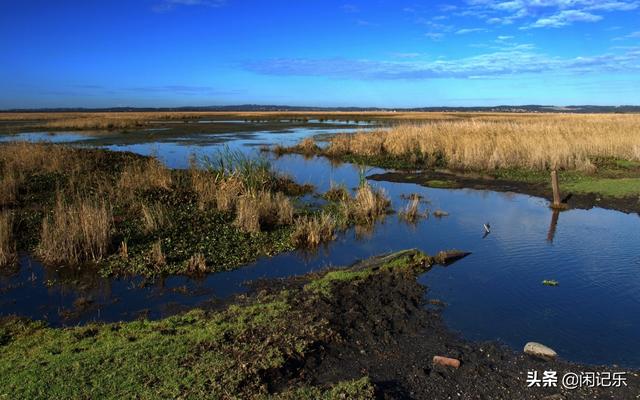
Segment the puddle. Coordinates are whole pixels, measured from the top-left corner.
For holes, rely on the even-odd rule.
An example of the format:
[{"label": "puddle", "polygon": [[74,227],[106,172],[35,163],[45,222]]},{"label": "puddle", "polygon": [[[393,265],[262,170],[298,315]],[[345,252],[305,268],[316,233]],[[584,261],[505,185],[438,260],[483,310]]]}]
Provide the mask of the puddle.
[{"label": "puddle", "polygon": [[[106,321],[129,320],[143,316],[158,318],[191,307],[202,306],[247,290],[245,283],[254,279],[286,277],[320,269],[330,265],[344,265],[379,253],[415,247],[429,253],[452,248],[472,251],[472,255],[446,268],[436,268],[419,278],[429,288],[427,296],[447,303],[442,314],[448,325],[472,340],[499,340],[519,351],[527,341],[539,341],[553,348],[565,359],[578,362],[640,367],[640,283],[640,217],[604,209],[570,210],[554,216],[545,200],[524,195],[482,191],[427,188],[405,183],[375,182],[389,193],[396,211],[407,205],[402,195],[418,193],[430,202],[422,207],[446,210],[450,216],[439,218],[432,217],[410,226],[392,215],[369,232],[349,230],[314,254],[294,252],[260,260],[237,270],[209,275],[199,280],[175,276],[153,283],[138,279],[101,279],[92,274],[72,276],[44,268],[23,254],[20,270],[0,277],[0,315],[17,314],[49,321],[52,325],[70,325],[98,319]],[[176,137],[152,143],[112,144],[104,148],[157,155],[172,168],[186,168],[190,154],[210,154],[225,146],[258,154],[256,146],[279,143],[292,145],[308,135],[324,135],[346,130],[297,128],[275,133],[270,131],[223,135],[215,142],[205,135],[201,141]],[[278,158],[269,155],[276,169],[288,174],[301,183],[313,183],[319,191],[327,190],[333,182],[355,187],[359,179],[359,168],[348,164],[334,165],[325,159],[289,155]],[[67,133],[28,133],[21,139],[75,142],[81,134]],[[541,284],[544,279],[558,280],[559,286],[551,287]],[[492,233],[484,235],[484,223],[490,223]],[[368,175],[384,170],[368,169]]]}]

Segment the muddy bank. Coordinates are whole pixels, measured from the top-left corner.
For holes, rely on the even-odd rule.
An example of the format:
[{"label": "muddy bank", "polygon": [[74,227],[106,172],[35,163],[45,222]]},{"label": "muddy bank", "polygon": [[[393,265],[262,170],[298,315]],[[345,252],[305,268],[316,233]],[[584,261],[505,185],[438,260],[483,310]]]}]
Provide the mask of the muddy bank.
[{"label": "muddy bank", "polygon": [[[441,399],[452,398],[475,399],[540,399],[544,398],[555,399],[633,399],[640,390],[640,379],[637,371],[629,372],[615,367],[580,365],[559,360],[543,361],[513,350],[494,342],[478,343],[467,341],[446,327],[440,315],[444,303],[436,299],[428,299],[428,289],[416,282],[416,275],[435,267],[435,258],[425,257],[419,252],[409,250],[356,264],[348,269],[336,272],[334,278],[321,274],[311,278],[307,277],[292,278],[274,283],[263,282],[261,287],[279,290],[316,287],[323,295],[304,306],[306,315],[315,315],[314,320],[326,318],[329,327],[336,335],[333,340],[323,343],[320,351],[301,361],[299,369],[290,375],[289,385],[293,382],[322,387],[336,382],[356,380],[366,376],[375,389],[375,399]],[[564,389],[560,380],[556,387],[527,387],[527,375],[528,371],[536,371],[540,377],[544,371],[556,371],[559,378],[567,373],[624,371],[627,386],[619,388],[594,388]],[[461,367],[457,369],[433,365],[432,359],[436,355],[452,357],[461,361]]]},{"label": "muddy bank", "polygon": [[[466,188],[478,190],[487,190],[503,192],[521,193],[552,200],[552,193],[548,184],[495,178],[485,174],[465,174],[446,171],[430,171],[408,172],[402,171],[398,172],[388,172],[380,174],[374,174],[366,177],[371,180],[401,183],[412,183],[430,187],[455,188]],[[605,196],[594,193],[573,193],[561,188],[561,193],[569,208],[589,209],[597,207],[621,211],[627,213],[640,213],[640,198],[636,196],[619,197]]]},{"label": "muddy bank", "polygon": [[[567,389],[527,387],[527,371],[557,371],[558,376],[585,371],[621,371],[614,367],[592,367],[557,361],[540,361],[492,343],[469,343],[445,328],[437,309],[425,308],[425,288],[416,282],[416,276],[447,259],[427,256],[413,249],[371,259],[344,269],[261,283],[250,296],[240,296],[225,306],[209,311],[195,311],[162,320],[90,325],[63,329],[46,328],[42,323],[11,319],[0,320],[0,393],[12,398],[95,397],[141,397],[337,399],[430,399],[434,398],[499,399],[536,399],[558,394],[568,399],[596,398],[631,399],[640,391],[640,379],[635,371],[626,373],[626,387]],[[432,365],[433,355],[453,357],[462,361],[459,369]]]}]

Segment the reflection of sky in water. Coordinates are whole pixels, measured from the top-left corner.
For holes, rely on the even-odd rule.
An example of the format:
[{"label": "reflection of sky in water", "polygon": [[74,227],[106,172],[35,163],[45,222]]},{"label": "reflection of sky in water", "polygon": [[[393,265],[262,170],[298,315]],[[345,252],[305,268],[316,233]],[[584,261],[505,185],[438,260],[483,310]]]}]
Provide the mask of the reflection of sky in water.
[{"label": "reflection of sky in water", "polygon": [[86,134],[71,132],[25,132],[11,135],[0,136],[0,142],[21,141],[41,142],[64,143],[81,141],[93,138],[92,136]]},{"label": "reflection of sky in water", "polygon": [[[448,267],[437,267],[419,278],[428,288],[428,297],[441,299],[448,304],[442,315],[450,327],[475,340],[501,340],[519,351],[527,341],[539,341],[553,347],[563,358],[576,361],[640,366],[640,235],[639,216],[601,209],[567,211],[560,214],[554,241],[546,241],[552,214],[544,200],[527,196],[483,191],[435,189],[409,184],[373,182],[390,194],[396,211],[406,204],[400,194],[419,193],[431,202],[423,207],[447,210],[451,215],[440,219],[432,217],[413,226],[405,224],[392,215],[367,236],[359,239],[352,228],[316,254],[287,253],[271,258],[263,258],[251,265],[233,271],[210,275],[199,282],[180,277],[167,278],[162,285],[136,288],[131,280],[113,281],[96,279],[100,292],[88,291],[102,306],[99,316],[107,321],[133,317],[141,310],[148,309],[150,317],[158,317],[174,310],[176,306],[195,306],[214,297],[222,298],[245,290],[244,282],[265,277],[284,277],[322,268],[329,265],[347,265],[358,259],[389,251],[415,247],[430,253],[451,248],[472,251],[472,255]],[[0,305],[3,314],[15,312],[36,317],[46,315],[52,323],[58,322],[58,307],[70,308],[78,293],[78,288],[45,287],[42,282],[49,278],[38,264],[33,264],[34,282],[27,282],[32,270],[24,267],[17,276],[0,279]],[[349,164],[333,165],[327,160],[293,155],[272,159],[276,168],[302,182],[312,183],[322,192],[333,182],[342,183],[353,189],[358,183],[358,168]],[[190,153],[209,154],[221,148],[220,144],[204,146],[166,141],[159,143],[108,147],[145,154],[157,154],[171,167],[186,167]],[[246,144],[294,143],[306,135],[317,134],[323,130],[294,129],[288,132],[259,133],[228,142],[229,147],[258,153],[257,147]],[[175,289],[183,285],[200,291],[188,296]],[[547,287],[541,284],[545,278],[560,281],[560,287]],[[482,224],[491,223],[491,233],[484,240]],[[92,311],[78,320],[97,317],[98,311]],[[9,290],[10,284],[26,282],[24,286]]]}]

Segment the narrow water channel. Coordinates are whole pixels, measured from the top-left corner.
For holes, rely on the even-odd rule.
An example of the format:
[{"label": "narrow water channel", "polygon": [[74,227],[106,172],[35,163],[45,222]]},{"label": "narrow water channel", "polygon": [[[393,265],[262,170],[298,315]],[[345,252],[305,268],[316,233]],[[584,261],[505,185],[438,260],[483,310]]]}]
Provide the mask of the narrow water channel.
[{"label": "narrow water channel", "polygon": [[[402,183],[374,182],[390,194],[394,210],[400,210],[408,202],[401,196],[416,192],[425,198],[424,209],[448,211],[449,216],[438,218],[432,216],[415,224],[408,224],[391,215],[368,232],[351,229],[317,252],[294,252],[266,258],[233,271],[213,274],[198,280],[182,277],[171,277],[151,282],[140,279],[100,279],[90,272],[80,276],[44,268],[26,254],[22,255],[19,270],[3,272],[0,278],[0,315],[16,314],[47,321],[53,325],[71,325],[94,320],[110,321],[135,319],[141,317],[157,318],[197,306],[204,306],[247,290],[246,282],[261,278],[287,277],[331,266],[348,265],[359,259],[389,251],[415,247],[429,253],[452,248],[471,251],[472,255],[448,267],[437,267],[419,278],[428,288],[427,297],[444,301],[443,318],[452,329],[473,340],[498,340],[518,350],[528,341],[540,341],[552,347],[566,360],[640,368],[640,290],[640,219],[637,215],[596,208],[589,210],[570,210],[554,216],[545,200],[524,195],[460,189],[437,189]],[[171,168],[185,168],[191,154],[211,154],[224,145],[258,154],[260,145],[292,144],[307,136],[331,134],[346,129],[316,129],[296,128],[287,131],[177,137],[156,142],[120,143],[117,137],[96,137],[75,133],[29,133],[0,139],[45,140],[83,145],[96,145],[114,150],[156,155]],[[300,183],[313,183],[321,193],[333,183],[356,187],[359,177],[359,167],[348,164],[334,165],[325,159],[289,155],[277,158],[269,154],[276,169],[293,177]],[[558,280],[559,286],[549,287],[542,284],[545,279]],[[491,224],[491,233],[484,236],[483,223]],[[367,174],[384,171],[372,167]]]}]

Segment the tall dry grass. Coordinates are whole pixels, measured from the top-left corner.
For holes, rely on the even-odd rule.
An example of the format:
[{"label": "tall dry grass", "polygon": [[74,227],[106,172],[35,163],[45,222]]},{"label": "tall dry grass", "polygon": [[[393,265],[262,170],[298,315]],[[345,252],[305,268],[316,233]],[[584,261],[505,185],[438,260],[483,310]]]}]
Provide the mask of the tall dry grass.
[{"label": "tall dry grass", "polygon": [[11,266],[17,262],[16,244],[15,243],[13,233],[13,215],[10,213],[5,211],[0,213],[0,267]]},{"label": "tall dry grass", "polygon": [[13,170],[5,170],[0,177],[0,205],[9,205],[15,202],[17,198],[18,189],[23,179],[23,176],[17,172]]},{"label": "tall dry grass", "polygon": [[355,196],[345,202],[341,203],[348,216],[361,224],[370,224],[385,216],[390,206],[390,201],[384,189],[374,188],[365,181],[357,190]]},{"label": "tall dry grass", "polygon": [[79,197],[66,201],[59,195],[50,217],[43,219],[40,241],[36,250],[37,255],[46,263],[59,263],[78,264],[90,261],[98,261],[105,256],[111,243],[112,225],[113,219],[111,207],[103,201],[97,202]]},{"label": "tall dry grass", "polygon": [[279,192],[274,193],[267,191],[261,191],[257,192],[249,191],[237,199],[236,216],[234,223],[236,226],[245,232],[259,232],[263,226],[270,227],[288,225],[292,223],[294,218],[294,208],[289,198]]},{"label": "tall dry grass", "polygon": [[640,160],[640,115],[614,114],[572,115],[546,115],[542,117],[524,117],[514,116],[510,118],[451,121],[447,120],[398,125],[388,130],[339,135],[331,139],[327,152],[336,155],[348,153],[366,156],[376,156],[413,157],[417,154],[429,158],[443,157],[447,165],[452,168],[486,170],[498,168],[526,168],[539,170],[553,168],[592,171],[594,167],[592,160],[596,157],[612,157],[630,160]]},{"label": "tall dry grass", "polygon": [[160,203],[146,204],[142,203],[140,206],[140,211],[142,219],[142,230],[146,233],[151,233],[163,228],[171,226],[171,221],[168,215],[167,207]]},{"label": "tall dry grass", "polygon": [[78,151],[67,147],[53,145],[41,143],[13,142],[4,144],[0,148],[0,163],[4,171],[25,172],[37,171],[40,172],[58,172],[71,169],[81,169],[85,164],[85,159],[79,156]]},{"label": "tall dry grass", "polygon": [[321,213],[320,215],[310,216],[305,216],[298,218],[295,222],[295,228],[291,238],[297,247],[307,247],[312,248],[317,246],[322,243],[327,242],[334,239],[337,225],[336,219],[331,214],[325,213]]},{"label": "tall dry grass", "polygon": [[122,172],[118,184],[118,188],[122,191],[130,191],[138,189],[143,190],[147,190],[156,188],[169,189],[172,183],[172,178],[170,170],[163,165],[160,161],[155,158],[150,158],[145,160],[128,164]]}]

